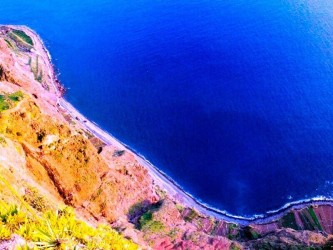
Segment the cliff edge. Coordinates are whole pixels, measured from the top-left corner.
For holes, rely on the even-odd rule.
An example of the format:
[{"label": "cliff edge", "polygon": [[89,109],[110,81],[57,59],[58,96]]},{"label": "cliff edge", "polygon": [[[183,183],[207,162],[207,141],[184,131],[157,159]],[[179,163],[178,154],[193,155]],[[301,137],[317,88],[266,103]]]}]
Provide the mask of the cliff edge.
[{"label": "cliff edge", "polygon": [[285,210],[273,218],[264,220],[244,223],[237,223],[230,218],[222,219],[192,207],[183,196],[172,192],[165,186],[163,181],[132,152],[116,140],[108,139],[108,135],[86,119],[62,98],[63,90],[56,77],[48,52],[36,33],[24,26],[0,26],[0,198],[2,203],[0,211],[0,249],[13,249],[22,245],[27,249],[48,246],[55,249],[68,249],[74,247],[85,249],[306,249],[330,249],[333,241],[333,207],[329,204],[309,205]]}]

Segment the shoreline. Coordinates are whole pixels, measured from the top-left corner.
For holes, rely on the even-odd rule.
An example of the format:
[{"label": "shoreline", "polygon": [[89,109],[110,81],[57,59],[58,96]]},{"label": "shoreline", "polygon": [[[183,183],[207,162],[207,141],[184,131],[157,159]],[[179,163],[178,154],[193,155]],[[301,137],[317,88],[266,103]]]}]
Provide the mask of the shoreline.
[{"label": "shoreline", "polygon": [[280,218],[291,210],[295,209],[297,210],[312,206],[324,205],[333,206],[333,199],[321,196],[312,198],[295,201],[286,204],[275,210],[271,210],[263,214],[255,215],[249,217],[234,215],[210,206],[198,200],[193,196],[187,192],[169,176],[152,164],[143,156],[139,153],[136,152],[127,145],[121,142],[108,132],[105,131],[92,121],[88,119],[83,115],[64,98],[58,98],[58,106],[62,108],[74,119],[79,122],[83,128],[87,130],[99,139],[108,145],[113,145],[121,149],[126,150],[133,154],[138,162],[147,169],[156,186],[158,186],[168,194],[171,199],[187,207],[192,208],[204,215],[213,217],[227,222],[234,223],[244,226],[252,224],[266,224],[274,221]]},{"label": "shoreline", "polygon": [[58,79],[55,73],[55,68],[52,62],[51,56],[43,41],[37,33],[28,27],[20,25],[15,26],[11,25],[6,25],[9,27],[19,28],[28,31],[40,42],[50,64],[49,72],[51,77],[52,85],[57,98],[57,105],[68,113],[71,117],[79,122],[82,128],[87,130],[93,134],[96,137],[108,145],[114,145],[120,149],[126,150],[133,154],[138,162],[147,169],[155,185],[164,190],[171,199],[185,206],[186,207],[194,209],[205,216],[210,216],[220,220],[245,226],[252,224],[267,224],[275,221],[290,211],[295,209],[297,210],[312,206],[322,205],[333,206],[333,199],[324,197],[323,196],[307,199],[295,201],[288,203],[275,210],[268,211],[263,214],[255,215],[248,217],[234,215],[210,206],[198,200],[194,196],[187,192],[175,181],[161,170],[149,162],[145,157],[117,139],[110,133],[104,130],[98,125],[88,119],[82,114],[63,97],[63,92],[64,88]]}]

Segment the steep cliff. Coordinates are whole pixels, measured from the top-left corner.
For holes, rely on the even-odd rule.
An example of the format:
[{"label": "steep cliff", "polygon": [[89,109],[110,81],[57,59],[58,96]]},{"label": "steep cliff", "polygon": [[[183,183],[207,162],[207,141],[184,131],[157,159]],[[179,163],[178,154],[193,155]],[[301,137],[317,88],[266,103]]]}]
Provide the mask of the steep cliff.
[{"label": "steep cliff", "polygon": [[[85,234],[106,235],[115,239],[107,248],[104,244],[102,249],[135,249],[138,243],[142,249],[234,249],[250,248],[257,249],[280,249],[313,247],[322,248],[330,246],[332,230],[332,206],[324,205],[288,211],[271,221],[264,223],[242,226],[218,219],[199,213],[161,188],[147,168],[140,163],[133,153],[116,143],[106,143],[85,126],[86,121],[72,113],[59,102],[63,90],[56,78],[47,52],[38,36],[26,27],[2,26],[0,32],[0,199],[6,203],[18,206],[33,225],[43,226],[43,215],[47,209],[49,218],[63,219],[65,205],[75,210],[78,219],[73,219],[72,213],[65,218],[81,225],[79,220],[86,221],[92,229],[102,223],[110,225],[113,229],[101,229]],[[28,225],[19,221],[13,229],[8,229],[8,221],[2,219],[0,226],[0,237],[3,241],[3,246],[29,243],[32,248],[36,239],[20,232]],[[90,245],[78,235],[70,246],[94,249],[99,247]],[[59,238],[54,248],[65,247],[69,242],[65,236]],[[60,208],[60,215],[49,215]],[[90,241],[101,241],[101,238],[90,237]],[[14,233],[20,235],[20,240],[16,240]],[[76,231],[85,232],[82,228],[76,227]]]}]

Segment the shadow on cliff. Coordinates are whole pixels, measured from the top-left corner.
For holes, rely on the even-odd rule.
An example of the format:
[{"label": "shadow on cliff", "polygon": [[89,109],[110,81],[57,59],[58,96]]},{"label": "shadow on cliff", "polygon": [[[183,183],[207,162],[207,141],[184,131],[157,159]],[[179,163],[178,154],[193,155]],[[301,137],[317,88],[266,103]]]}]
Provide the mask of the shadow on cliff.
[{"label": "shadow on cliff", "polygon": [[161,200],[155,203],[151,203],[150,201],[146,200],[139,202],[131,206],[127,214],[128,221],[135,225],[136,228],[140,227],[139,226],[139,221],[142,216],[148,212],[152,212],[156,211],[162,206],[163,202],[163,200]]}]

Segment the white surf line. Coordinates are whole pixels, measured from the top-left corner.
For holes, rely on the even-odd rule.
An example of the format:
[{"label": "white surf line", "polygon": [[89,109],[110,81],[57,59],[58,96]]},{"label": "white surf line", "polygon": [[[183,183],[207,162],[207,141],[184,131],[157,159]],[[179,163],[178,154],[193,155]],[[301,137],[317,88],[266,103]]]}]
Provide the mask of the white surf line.
[{"label": "white surf line", "polygon": [[57,104],[67,111],[71,115],[73,119],[77,120],[76,116],[82,127],[88,130],[98,138],[108,145],[115,145],[117,148],[130,151],[135,157],[138,162],[146,168],[157,186],[165,190],[170,197],[175,201],[178,202],[186,207],[194,209],[206,216],[211,216],[217,219],[232,223],[236,223],[245,226],[251,224],[266,224],[277,220],[290,211],[294,209],[300,209],[305,208],[311,205],[326,205],[333,206],[333,199],[331,198],[321,196],[289,203],[276,210],[268,212],[264,214],[254,215],[250,217],[236,216],[224,211],[212,207],[200,201],[186,191],[166,174],[152,164],[143,156],[132,149],[128,146],[117,139],[111,134],[103,130],[95,123],[88,119],[62,97],[56,83],[57,78],[55,74],[53,66],[50,53],[37,33],[25,26],[10,26],[13,27],[18,27],[24,30],[25,29],[32,33],[37,38],[48,58],[49,62],[49,72],[52,80],[52,84],[58,99]]},{"label": "white surf line", "polygon": [[301,200],[285,204],[284,206],[276,210],[270,211],[265,214],[254,215],[251,217],[236,216],[209,206],[199,201],[194,197],[188,193],[179,185],[163,172],[153,165],[141,155],[137,153],[125,144],[122,143],[109,133],[100,128],[96,123],[90,121],[69,103],[64,98],[59,98],[58,104],[71,115],[71,117],[79,122],[82,126],[84,128],[108,145],[113,145],[120,149],[130,151],[141,165],[145,167],[157,186],[165,190],[170,197],[175,201],[189,208],[192,208],[205,216],[209,216],[232,223],[236,223],[245,226],[251,224],[266,224],[277,220],[293,209],[301,209],[313,205],[328,205],[333,206],[333,199],[324,197],[316,197],[311,199]]}]

